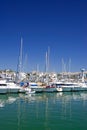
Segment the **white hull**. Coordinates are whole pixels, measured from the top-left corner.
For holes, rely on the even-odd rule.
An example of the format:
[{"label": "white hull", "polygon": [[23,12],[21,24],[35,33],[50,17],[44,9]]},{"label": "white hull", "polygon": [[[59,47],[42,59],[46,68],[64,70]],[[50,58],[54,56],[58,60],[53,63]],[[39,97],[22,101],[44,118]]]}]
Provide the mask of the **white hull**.
[{"label": "white hull", "polygon": [[0,87],[0,94],[6,94],[7,92],[7,87]]},{"label": "white hull", "polygon": [[44,88],[44,90],[42,91],[47,92],[56,92],[57,91],[56,88]]},{"label": "white hull", "polygon": [[81,89],[80,87],[81,91],[87,91],[87,87],[81,87]]},{"label": "white hull", "polygon": [[62,92],[63,91],[62,88],[56,88],[57,92]]},{"label": "white hull", "polygon": [[63,91],[64,92],[68,92],[81,91],[87,91],[87,85],[84,83],[78,83],[64,82],[65,83],[58,82],[57,84],[56,82],[56,87],[58,92]]},{"label": "white hull", "polygon": [[21,93],[25,93],[30,91],[32,89],[28,87],[21,87],[19,91]]},{"label": "white hull", "polygon": [[33,89],[36,93],[40,93],[43,92],[43,88],[42,88],[36,87],[38,88],[33,88]]},{"label": "white hull", "polygon": [[70,91],[68,92],[73,91],[73,87],[64,87],[66,86],[62,87],[62,91],[66,92]]},{"label": "white hull", "polygon": [[9,93],[18,93],[21,87],[13,82],[8,82],[7,85],[8,90],[6,91]]},{"label": "white hull", "polygon": [[68,87],[62,86],[64,87],[58,88],[57,89],[58,92],[62,91],[65,92],[69,92],[82,91],[87,91],[87,87],[73,86],[75,87]]},{"label": "white hull", "polygon": [[18,93],[20,89],[21,88],[14,87],[16,88],[10,87],[9,87],[7,91],[7,93]]},{"label": "white hull", "polygon": [[66,87],[68,86],[63,86],[62,89],[63,92],[71,92],[78,91],[82,91],[81,87],[79,86],[72,86]]},{"label": "white hull", "polygon": [[29,90],[31,91],[27,91],[26,94],[32,94],[37,93],[33,90]]},{"label": "white hull", "polygon": [[35,86],[28,86],[37,93],[43,92],[43,87]]}]

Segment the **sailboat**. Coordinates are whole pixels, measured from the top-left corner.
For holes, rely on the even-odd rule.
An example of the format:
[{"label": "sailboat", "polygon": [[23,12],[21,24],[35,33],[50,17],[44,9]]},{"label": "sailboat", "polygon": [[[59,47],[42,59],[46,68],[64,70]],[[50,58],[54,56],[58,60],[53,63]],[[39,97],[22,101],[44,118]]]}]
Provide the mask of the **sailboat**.
[{"label": "sailboat", "polygon": [[[11,80],[7,80],[6,83],[8,87],[7,86],[8,90],[7,88],[7,93],[18,93],[21,88],[19,83],[18,85],[18,76],[17,78],[18,74],[18,72],[16,76],[16,81],[15,82]],[[20,55],[20,62],[21,60],[22,58],[21,53],[22,55],[22,40],[21,38],[21,44]],[[21,62],[20,63],[20,67],[21,66]]]}]

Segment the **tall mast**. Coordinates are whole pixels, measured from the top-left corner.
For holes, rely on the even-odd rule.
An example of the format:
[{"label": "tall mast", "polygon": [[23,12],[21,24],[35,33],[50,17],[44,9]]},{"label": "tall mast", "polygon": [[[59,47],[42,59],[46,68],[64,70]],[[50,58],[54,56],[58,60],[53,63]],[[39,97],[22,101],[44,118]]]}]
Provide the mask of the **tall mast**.
[{"label": "tall mast", "polygon": [[23,67],[22,67],[24,72],[27,72],[28,64],[28,57],[27,52],[24,58],[24,62]]},{"label": "tall mast", "polygon": [[23,39],[21,37],[21,43],[19,55],[17,67],[17,71],[15,81],[18,82],[19,82],[20,78],[20,73],[22,70],[22,49],[23,43]]},{"label": "tall mast", "polygon": [[22,52],[23,46],[23,40],[21,36],[21,44],[20,49],[19,62],[19,74],[22,70],[22,56],[23,50]]},{"label": "tall mast", "polygon": [[37,75],[39,71],[39,64],[37,64],[36,69]]},{"label": "tall mast", "polygon": [[64,67],[64,61],[62,57],[62,77],[63,79]]},{"label": "tall mast", "polygon": [[70,79],[70,75],[71,63],[71,57],[69,60],[69,77]]},{"label": "tall mast", "polygon": [[46,67],[45,65],[46,69],[45,67],[46,71],[45,69],[46,73],[48,70],[48,59],[47,61],[48,57],[47,59],[48,55],[46,51]]},{"label": "tall mast", "polygon": [[50,68],[49,64],[50,66],[50,60],[49,62],[50,56],[50,47],[48,46],[47,58],[47,64],[48,68],[47,66],[49,72],[49,66]]},{"label": "tall mast", "polygon": [[50,48],[48,46],[48,50],[46,52],[46,58],[45,56],[46,60],[46,65],[45,68],[46,66],[45,71],[48,72],[49,70],[49,64],[50,66],[49,60],[50,52]]}]

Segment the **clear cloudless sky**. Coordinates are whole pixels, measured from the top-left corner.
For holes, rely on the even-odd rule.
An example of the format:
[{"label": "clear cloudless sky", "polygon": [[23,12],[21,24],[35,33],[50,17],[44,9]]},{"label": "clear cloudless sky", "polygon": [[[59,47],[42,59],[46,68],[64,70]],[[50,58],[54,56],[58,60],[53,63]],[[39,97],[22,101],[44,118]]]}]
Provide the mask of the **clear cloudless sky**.
[{"label": "clear cloudless sky", "polygon": [[[29,71],[36,70],[36,66],[38,65],[40,71],[44,71],[45,69],[45,54],[49,46],[50,50],[49,63],[50,63],[49,70],[50,71],[62,72],[62,61],[64,62],[66,71],[68,71],[69,69],[69,64],[70,65],[70,71],[74,72],[76,71],[80,71],[80,68],[85,68],[87,71],[87,0],[0,0],[0,70],[9,69],[16,70],[17,68],[19,54],[21,39],[22,36],[23,40],[23,70],[25,71]],[[72,59],[71,60],[70,64],[69,63],[69,59]]]}]

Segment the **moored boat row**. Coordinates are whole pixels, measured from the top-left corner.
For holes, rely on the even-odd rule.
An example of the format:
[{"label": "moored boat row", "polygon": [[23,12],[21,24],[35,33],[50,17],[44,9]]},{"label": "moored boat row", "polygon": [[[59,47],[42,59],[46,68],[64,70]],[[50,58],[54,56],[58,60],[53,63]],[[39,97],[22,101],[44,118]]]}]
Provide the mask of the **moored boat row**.
[{"label": "moored boat row", "polygon": [[8,82],[8,81],[5,80],[7,79],[3,79],[1,80],[0,81],[0,94],[11,93],[20,93],[18,92],[23,93],[27,93],[25,92],[30,93],[34,93],[49,92],[69,92],[74,91],[72,92],[77,91],[87,91],[87,84],[83,82],[79,83],[69,82],[59,82],[49,83],[49,85],[44,84],[44,85],[40,83],[37,83],[33,82],[27,83],[22,86],[19,86],[21,85],[15,83],[12,81]]}]

